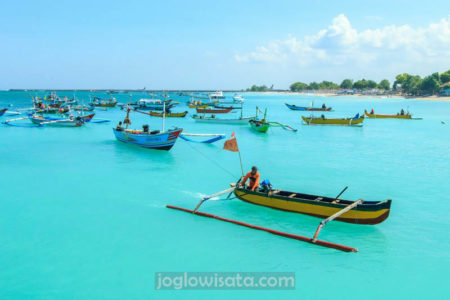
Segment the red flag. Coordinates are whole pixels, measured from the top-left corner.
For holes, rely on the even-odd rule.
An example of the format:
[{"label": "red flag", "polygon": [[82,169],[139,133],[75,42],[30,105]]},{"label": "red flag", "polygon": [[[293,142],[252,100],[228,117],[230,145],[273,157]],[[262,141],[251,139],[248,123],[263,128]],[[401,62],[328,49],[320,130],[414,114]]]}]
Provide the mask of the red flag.
[{"label": "red flag", "polygon": [[227,150],[233,152],[239,152],[239,148],[238,147],[236,138],[233,131],[232,136],[232,138],[226,141],[225,142],[223,148],[225,150]]}]

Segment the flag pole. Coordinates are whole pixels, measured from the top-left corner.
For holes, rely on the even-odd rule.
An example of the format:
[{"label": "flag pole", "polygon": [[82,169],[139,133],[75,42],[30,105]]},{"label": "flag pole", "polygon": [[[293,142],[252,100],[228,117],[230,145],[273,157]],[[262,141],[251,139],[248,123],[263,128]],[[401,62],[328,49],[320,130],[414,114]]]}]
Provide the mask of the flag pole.
[{"label": "flag pole", "polygon": [[[240,164],[242,176],[243,178],[244,176],[243,166],[242,159],[239,147],[238,148],[238,153],[240,161]],[[234,137],[236,140],[236,144],[237,146],[237,141],[236,137]]]}]

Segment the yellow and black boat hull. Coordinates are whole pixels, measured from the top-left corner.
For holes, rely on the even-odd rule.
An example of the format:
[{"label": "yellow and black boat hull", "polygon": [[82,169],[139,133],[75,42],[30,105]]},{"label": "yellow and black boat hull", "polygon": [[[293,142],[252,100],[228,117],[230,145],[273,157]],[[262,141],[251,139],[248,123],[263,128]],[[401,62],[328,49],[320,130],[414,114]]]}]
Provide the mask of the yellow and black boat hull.
[{"label": "yellow and black boat hull", "polygon": [[333,118],[318,118],[306,117],[302,116],[303,121],[308,125],[330,125],[351,126],[356,126],[356,125],[360,126],[363,124],[361,124],[364,120],[364,116],[361,116],[361,117],[357,119],[351,118],[343,118],[339,119]]},{"label": "yellow and black boat hull", "polygon": [[[253,204],[291,212],[299,213],[321,218],[326,218],[338,212],[355,201],[348,200],[340,200],[336,202],[333,198],[282,191],[278,191],[266,193],[248,190],[243,188],[236,188],[234,192],[237,198],[243,201]],[[367,201],[340,216],[336,220],[349,223],[374,225],[382,222],[388,218],[390,211],[391,199],[381,201]]]},{"label": "yellow and black boat hull", "polygon": [[365,114],[368,118],[388,119],[412,119],[412,117],[410,114],[402,115],[399,114],[395,115],[391,115],[375,114],[371,114],[366,111]]}]

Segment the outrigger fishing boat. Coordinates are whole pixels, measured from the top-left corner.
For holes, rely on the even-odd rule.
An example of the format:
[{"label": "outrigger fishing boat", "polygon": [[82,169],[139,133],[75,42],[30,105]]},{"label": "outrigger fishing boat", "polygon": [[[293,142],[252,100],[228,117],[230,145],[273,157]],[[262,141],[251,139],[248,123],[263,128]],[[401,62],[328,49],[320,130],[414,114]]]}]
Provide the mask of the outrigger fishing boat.
[{"label": "outrigger fishing boat", "polygon": [[197,122],[207,123],[214,124],[220,124],[239,125],[243,125],[247,124],[251,120],[256,118],[254,117],[242,117],[235,119],[217,118],[213,115],[209,116],[197,115],[196,114],[191,117]]},{"label": "outrigger fishing boat", "polygon": [[258,118],[258,113],[262,113],[258,107],[256,107],[256,115],[255,119],[251,120],[249,120],[250,127],[257,132],[266,133],[270,127],[281,127],[288,130],[296,131],[298,130],[294,128],[287,125],[282,124],[278,122],[271,122],[267,121],[267,109],[265,109],[264,113],[264,117],[261,119]]},{"label": "outrigger fishing boat", "polygon": [[210,116],[194,114],[192,117],[196,122],[215,124],[220,124],[239,125],[243,125],[248,124],[249,121],[252,120],[256,119],[256,116],[250,117],[243,117],[243,109],[241,109],[240,112],[240,117],[235,119],[223,118],[218,118],[213,114]]},{"label": "outrigger fishing boat", "polygon": [[42,109],[34,109],[35,113],[42,114],[64,114],[68,112],[69,112],[69,107],[60,107],[58,108],[46,107]]},{"label": "outrigger fishing boat", "polygon": [[372,111],[370,113],[365,110],[365,115],[369,118],[388,119],[388,118],[395,119],[422,119],[420,118],[412,118],[412,116],[408,111],[406,114],[402,114],[401,112],[395,115],[378,114],[374,114],[372,109]]},{"label": "outrigger fishing boat", "polygon": [[[139,146],[146,148],[161,150],[170,150],[174,145],[177,139],[183,130],[180,128],[176,128],[165,131],[164,124],[165,116],[163,116],[162,121],[162,130],[160,131],[158,130],[150,131],[148,125],[143,125],[143,130],[132,130],[128,129],[128,125],[132,123],[129,118],[129,114],[131,110],[128,106],[127,110],[127,114],[123,124],[126,124],[126,128],[123,128],[119,125],[113,129],[116,139],[122,142]],[[165,115],[165,108],[163,108],[163,112]]]},{"label": "outrigger fishing boat", "polygon": [[209,98],[213,100],[221,99],[225,99],[225,96],[224,96],[222,91],[219,91],[209,94]]},{"label": "outrigger fishing boat", "polygon": [[285,104],[289,109],[299,111],[331,111],[332,108],[330,107],[326,107],[324,104],[322,107],[318,108],[311,107],[299,106],[293,105],[286,103]]},{"label": "outrigger fishing boat", "polygon": [[270,123],[266,121],[267,109],[265,109],[264,116],[262,119],[258,119],[258,115],[259,109],[260,108],[256,107],[256,118],[251,120],[249,120],[250,127],[254,130],[258,132],[266,133],[268,130],[270,126]]},{"label": "outrigger fishing boat", "polygon": [[66,127],[78,127],[82,126],[85,122],[81,117],[72,118],[60,119],[51,119],[45,118],[41,116],[35,115],[29,117],[30,120],[33,124],[41,126],[45,125],[45,126]]},{"label": "outrigger fishing boat", "polygon": [[181,112],[176,113],[170,112],[163,114],[165,113],[159,112],[149,111],[148,115],[158,117],[163,117],[165,114],[165,117],[169,117],[184,118],[187,114],[188,113],[187,111]]},{"label": "outrigger fishing boat", "polygon": [[[230,188],[214,194],[203,197],[193,210],[169,205],[165,207],[191,213],[198,216],[207,217],[266,232],[276,235],[301,241],[316,245],[335,249],[347,252],[358,252],[358,249],[317,239],[320,232],[325,225],[331,221],[335,220],[348,223],[367,225],[373,225],[381,223],[389,217],[392,199],[388,199],[380,201],[366,201],[362,198],[355,201],[351,200],[340,199],[340,197],[349,187],[345,187],[336,197],[331,197],[279,190],[274,189],[268,180],[264,180],[257,188],[252,190],[240,184],[242,178],[235,183],[230,184]],[[199,211],[200,206],[205,202],[228,193],[227,199],[233,199],[229,197],[234,194],[236,198],[245,202],[274,209],[303,214],[324,219],[319,224],[312,238],[288,233],[221,217]],[[232,139],[226,141],[224,145],[224,150],[238,152],[241,164],[242,175],[243,173],[242,162],[236,139],[233,133]]]},{"label": "outrigger fishing boat", "polygon": [[314,117],[312,116],[308,117],[302,116],[302,118],[306,125],[331,125],[352,126],[362,126],[361,124],[364,120],[364,116],[359,116],[359,114],[358,113],[355,117],[351,118],[327,118],[323,115],[320,117]]},{"label": "outrigger fishing boat", "polygon": [[151,116],[158,117],[174,117],[181,118],[186,116],[188,112],[187,111],[178,113],[165,112],[159,112],[149,111],[149,112],[137,110],[138,109],[134,108],[134,111],[139,113]]},{"label": "outrigger fishing boat", "polygon": [[106,99],[102,99],[98,97],[94,97],[92,103],[90,103],[91,106],[100,107],[115,107],[117,104],[117,102],[115,98]]},{"label": "outrigger fishing boat", "polygon": [[212,106],[217,109],[229,109],[233,110],[238,109],[242,109],[242,106],[238,107],[239,106],[225,106],[218,104],[214,103]]},{"label": "outrigger fishing boat", "polygon": [[206,114],[204,113],[213,114],[223,114],[231,112],[232,108],[215,109],[203,108],[196,108],[197,113],[201,113]]},{"label": "outrigger fishing boat", "polygon": [[137,109],[144,110],[151,110],[162,111],[165,107],[166,111],[171,109],[171,108],[176,104],[172,103],[172,100],[168,100],[150,99],[141,99],[134,105]]},{"label": "outrigger fishing boat", "polygon": [[78,105],[76,106],[70,106],[70,109],[76,111],[94,111],[95,109],[95,107],[93,106],[82,105]]},{"label": "outrigger fishing boat", "polygon": [[242,103],[244,102],[244,98],[240,95],[236,94],[233,96],[233,102],[236,103]]}]

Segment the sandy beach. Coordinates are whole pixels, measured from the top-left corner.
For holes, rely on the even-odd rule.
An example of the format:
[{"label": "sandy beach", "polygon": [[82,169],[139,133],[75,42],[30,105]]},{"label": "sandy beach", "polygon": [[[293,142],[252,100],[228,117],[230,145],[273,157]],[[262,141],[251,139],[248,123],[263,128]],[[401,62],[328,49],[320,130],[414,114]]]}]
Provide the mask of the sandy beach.
[{"label": "sandy beach", "polygon": [[302,92],[280,91],[268,91],[264,92],[251,92],[254,93],[275,94],[284,95],[303,95],[307,96],[330,97],[338,97],[342,96],[355,97],[378,98],[398,98],[418,100],[433,101],[450,101],[450,96],[436,96],[436,95],[424,97],[423,96],[411,97],[407,97],[400,95],[376,95],[354,94],[341,94],[330,92],[331,93],[326,92],[322,92],[308,93]]}]

